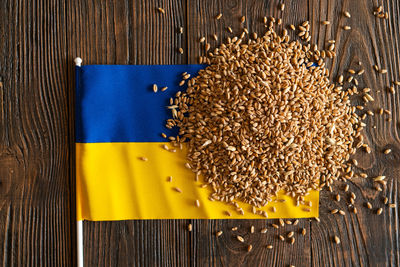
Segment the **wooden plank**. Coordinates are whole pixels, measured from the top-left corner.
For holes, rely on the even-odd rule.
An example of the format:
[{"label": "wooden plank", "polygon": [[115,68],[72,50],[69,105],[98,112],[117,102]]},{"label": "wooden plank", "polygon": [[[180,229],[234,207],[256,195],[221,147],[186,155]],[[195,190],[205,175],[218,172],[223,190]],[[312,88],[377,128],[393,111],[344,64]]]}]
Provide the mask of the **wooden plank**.
[{"label": "wooden plank", "polygon": [[0,74],[3,85],[0,89],[0,239],[0,265],[5,266],[71,266],[74,261],[71,252],[72,247],[71,240],[74,230],[71,226],[74,220],[70,207],[71,190],[69,167],[71,162],[70,154],[71,144],[67,138],[71,131],[69,126],[67,81],[66,68],[65,9],[63,1],[20,1],[0,1]]}]

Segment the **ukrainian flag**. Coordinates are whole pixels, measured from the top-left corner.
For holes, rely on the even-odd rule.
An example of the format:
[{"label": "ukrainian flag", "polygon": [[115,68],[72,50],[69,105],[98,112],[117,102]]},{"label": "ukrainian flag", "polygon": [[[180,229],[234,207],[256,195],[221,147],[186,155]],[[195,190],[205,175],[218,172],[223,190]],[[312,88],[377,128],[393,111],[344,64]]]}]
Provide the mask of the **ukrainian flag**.
[{"label": "ukrainian flag", "polygon": [[[184,167],[186,160],[185,149],[172,153],[162,148],[163,144],[170,145],[161,135],[176,136],[178,129],[166,129],[165,121],[172,116],[166,107],[171,97],[184,88],[178,86],[184,71],[194,76],[205,65],[153,65],[149,66],[107,65],[87,65],[76,67],[76,143],[77,219],[97,221],[108,220],[155,219],[190,219],[265,218],[261,216],[253,214],[249,205],[239,202],[245,213],[241,216],[234,207],[223,203],[208,201],[209,189],[201,187],[202,181],[195,182],[194,173]],[[305,206],[296,207],[292,199],[282,194],[262,209],[268,212],[269,218],[285,218],[318,217],[318,192],[313,190],[305,200],[311,200],[314,205],[307,212]],[[167,86],[167,91],[154,93],[152,89],[153,84],[157,84],[159,88]],[[196,200],[200,200],[200,208],[194,204]],[[146,157],[148,161],[141,161],[139,157]],[[172,182],[167,181],[167,176],[172,176]],[[178,192],[173,188],[179,188],[182,192]],[[228,217],[228,210],[232,216]]]}]

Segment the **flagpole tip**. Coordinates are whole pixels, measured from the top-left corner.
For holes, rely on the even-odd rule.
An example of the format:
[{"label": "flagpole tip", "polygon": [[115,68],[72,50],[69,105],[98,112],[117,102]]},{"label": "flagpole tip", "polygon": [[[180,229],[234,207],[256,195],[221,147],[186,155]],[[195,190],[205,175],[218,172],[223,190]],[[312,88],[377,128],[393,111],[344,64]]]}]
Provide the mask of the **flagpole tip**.
[{"label": "flagpole tip", "polygon": [[76,57],[74,60],[76,66],[81,66],[82,62],[82,59],[80,57]]}]

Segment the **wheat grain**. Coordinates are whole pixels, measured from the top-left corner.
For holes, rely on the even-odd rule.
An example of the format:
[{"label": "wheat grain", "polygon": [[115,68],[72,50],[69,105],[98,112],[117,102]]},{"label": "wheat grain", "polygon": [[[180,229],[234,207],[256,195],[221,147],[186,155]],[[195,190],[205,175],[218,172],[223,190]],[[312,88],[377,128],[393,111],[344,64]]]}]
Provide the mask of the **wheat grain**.
[{"label": "wheat grain", "polygon": [[173,188],[176,192],[181,193],[182,193],[182,190],[180,188],[176,187]]},{"label": "wheat grain", "polygon": [[[329,71],[322,66],[312,66],[314,62],[308,59],[307,54],[318,57],[318,62],[323,66],[322,54],[317,47],[310,49],[311,45],[304,46],[297,42],[290,42],[287,33],[279,37],[271,27],[267,32],[262,38],[253,34],[253,39],[245,43],[240,38],[235,37],[208,54],[207,58],[201,60],[209,65],[195,77],[187,78],[188,89],[175,97],[177,108],[172,109],[174,118],[166,123],[169,128],[177,126],[181,137],[188,140],[188,161],[193,172],[201,171],[206,184],[212,185],[214,190],[210,195],[211,199],[231,203],[237,199],[256,207],[265,206],[278,191],[284,190],[294,197],[297,205],[304,201],[303,197],[312,189],[328,188],[343,175],[351,177],[351,168],[345,163],[355,151],[352,147],[357,135],[365,125],[350,104],[349,96],[342,93],[342,89],[329,82]],[[299,26],[300,34],[305,40],[310,39],[310,24],[306,21]],[[296,98],[302,104],[296,105],[290,104],[286,99]],[[332,51],[326,50],[326,57],[332,57],[337,55]],[[365,92],[364,96],[367,101],[373,101],[372,96]],[[268,217],[267,211],[259,211],[258,214]],[[310,212],[310,207],[303,207],[303,211]],[[206,52],[210,49],[210,45],[205,43]],[[303,129],[300,125],[307,125],[307,131]],[[237,209],[239,213],[244,213],[243,209]],[[241,22],[245,22],[245,18],[241,17]],[[245,28],[242,37],[247,33]]]},{"label": "wheat grain", "polygon": [[302,228],[301,233],[304,237],[306,234],[306,229],[304,228]]}]

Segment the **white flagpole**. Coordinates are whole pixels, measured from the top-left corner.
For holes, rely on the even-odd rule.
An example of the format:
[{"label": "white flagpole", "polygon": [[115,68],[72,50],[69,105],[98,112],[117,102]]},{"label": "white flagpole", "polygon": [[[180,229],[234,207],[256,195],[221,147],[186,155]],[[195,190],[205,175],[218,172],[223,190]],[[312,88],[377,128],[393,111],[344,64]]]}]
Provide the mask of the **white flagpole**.
[{"label": "white flagpole", "polygon": [[83,258],[84,260],[83,249],[83,222],[84,221],[80,220],[78,221],[77,222],[77,266],[79,267],[83,267],[84,265]]},{"label": "white flagpole", "polygon": [[[77,222],[77,265],[78,267],[82,267],[84,266],[83,262],[84,264],[83,237],[83,222],[84,221],[80,220],[78,221]],[[82,59],[79,57],[78,57],[74,59],[75,65],[80,67],[82,63]]]}]

